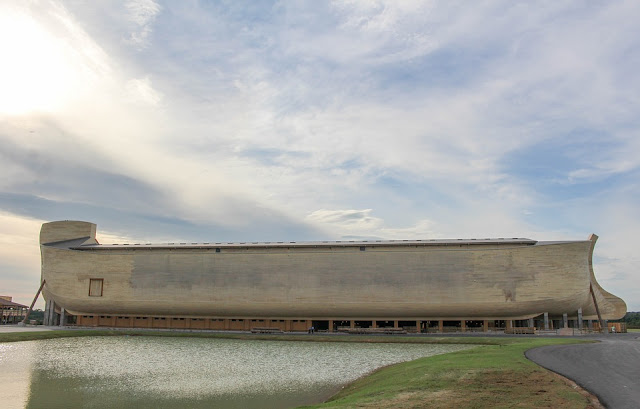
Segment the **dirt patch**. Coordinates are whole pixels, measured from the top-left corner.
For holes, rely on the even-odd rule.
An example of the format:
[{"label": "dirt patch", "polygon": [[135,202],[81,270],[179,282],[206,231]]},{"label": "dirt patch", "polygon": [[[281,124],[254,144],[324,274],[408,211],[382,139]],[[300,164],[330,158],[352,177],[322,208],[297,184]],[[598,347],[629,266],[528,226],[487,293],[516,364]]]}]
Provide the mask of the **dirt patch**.
[{"label": "dirt patch", "polygon": [[461,378],[454,389],[404,391],[394,396],[370,402],[363,402],[356,407],[385,409],[396,408],[427,408],[444,409],[453,407],[470,408],[545,408],[604,409],[596,397],[566,378],[546,370],[539,370],[534,372],[506,371],[472,371]]},{"label": "dirt patch", "polygon": [[[456,402],[456,406],[462,407],[529,408],[579,408],[598,409],[603,408],[597,398],[570,381],[550,371],[540,369],[532,372],[510,371],[486,371],[473,379],[461,380],[459,387],[466,392],[461,401]],[[571,388],[567,391],[567,385]]]},{"label": "dirt patch", "polygon": [[359,408],[393,409],[400,408],[414,409],[429,408],[447,408],[456,407],[456,402],[460,401],[453,390],[439,390],[435,391],[419,390],[421,391],[402,392],[390,398],[364,403],[357,406]]},{"label": "dirt patch", "polygon": [[406,390],[391,396],[378,396],[374,399],[362,401],[352,407],[382,409],[403,408],[416,409],[423,408],[446,409],[454,407],[465,408],[543,408],[554,409],[558,408],[581,409],[604,409],[596,397],[580,387],[570,380],[550,371],[541,369],[530,372],[509,370],[472,370],[462,375],[454,386],[443,389],[428,389]]}]

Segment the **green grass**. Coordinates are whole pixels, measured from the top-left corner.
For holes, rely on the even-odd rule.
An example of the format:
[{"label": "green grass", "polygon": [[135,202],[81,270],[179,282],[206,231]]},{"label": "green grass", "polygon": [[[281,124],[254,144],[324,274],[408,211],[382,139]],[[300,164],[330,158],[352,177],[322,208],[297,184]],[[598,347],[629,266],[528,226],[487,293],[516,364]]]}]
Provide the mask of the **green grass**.
[{"label": "green grass", "polygon": [[632,328],[628,328],[627,331],[630,332],[640,332],[640,329]]},{"label": "green grass", "polygon": [[57,338],[76,337],[96,336],[121,335],[119,331],[87,330],[54,330],[50,331],[17,332],[0,333],[0,342],[12,342],[51,339]]},{"label": "green grass", "polygon": [[52,331],[0,333],[0,342],[7,342],[72,337],[99,336],[145,336],[211,338],[323,342],[408,343],[433,344],[471,344],[479,346],[473,349],[429,357],[385,367],[348,385],[324,404],[310,406],[306,408],[454,408],[591,408],[589,399],[584,392],[571,386],[562,378],[524,358],[524,351],[541,346],[585,342],[577,339],[567,339],[512,337],[435,337],[294,335],[242,334],[129,330],[57,330]]},{"label": "green grass", "polygon": [[498,345],[481,346],[468,350],[420,359],[383,368],[350,384],[324,404],[309,406],[305,408],[449,408],[453,407],[468,408],[592,408],[588,394],[573,387],[562,378],[526,359],[524,355],[525,350],[541,346],[581,342],[585,341],[561,339],[496,338]]}]

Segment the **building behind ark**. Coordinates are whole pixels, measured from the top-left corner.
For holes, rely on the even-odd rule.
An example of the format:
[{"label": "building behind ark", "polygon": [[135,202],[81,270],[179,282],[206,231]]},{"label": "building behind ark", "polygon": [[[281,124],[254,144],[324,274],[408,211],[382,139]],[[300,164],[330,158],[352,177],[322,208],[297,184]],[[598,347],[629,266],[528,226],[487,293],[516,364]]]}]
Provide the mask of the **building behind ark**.
[{"label": "building behind ark", "polygon": [[565,327],[586,328],[607,320],[622,318],[627,311],[624,301],[604,290],[597,282],[591,263],[597,236],[591,235],[588,240],[544,242],[520,238],[437,240],[388,240],[360,241],[122,244],[101,245],[96,241],[96,224],[78,221],[58,221],[43,224],[40,235],[42,262],[42,292],[46,302],[45,324],[116,327],[305,331],[311,327],[321,331],[393,331],[422,332],[507,330],[515,333],[520,328],[556,329]]},{"label": "building behind ark", "polygon": [[9,324],[13,324],[17,323],[21,321],[25,318],[28,307],[24,305],[13,302],[11,296],[0,296],[0,325]]}]

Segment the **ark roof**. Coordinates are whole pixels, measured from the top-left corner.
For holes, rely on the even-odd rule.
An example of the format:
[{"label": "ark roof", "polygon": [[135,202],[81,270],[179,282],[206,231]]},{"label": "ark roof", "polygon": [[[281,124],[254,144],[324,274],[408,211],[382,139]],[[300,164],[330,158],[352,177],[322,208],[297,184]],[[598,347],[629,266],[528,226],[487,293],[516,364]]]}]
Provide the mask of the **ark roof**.
[{"label": "ark roof", "polygon": [[151,249],[196,248],[196,249],[211,248],[258,248],[321,247],[364,247],[413,246],[447,246],[470,245],[534,245],[539,243],[535,240],[524,238],[488,238],[484,239],[436,239],[414,240],[353,240],[331,241],[283,241],[261,242],[208,242],[202,243],[188,242],[155,244],[151,243],[95,244],[69,246],[75,250],[102,250],[146,248]]}]

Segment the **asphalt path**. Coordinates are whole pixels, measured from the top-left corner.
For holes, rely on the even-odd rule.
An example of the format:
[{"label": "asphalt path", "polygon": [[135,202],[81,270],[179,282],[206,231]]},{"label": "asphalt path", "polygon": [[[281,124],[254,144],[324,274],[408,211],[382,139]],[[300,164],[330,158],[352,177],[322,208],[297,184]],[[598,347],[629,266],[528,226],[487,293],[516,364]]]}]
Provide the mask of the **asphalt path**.
[{"label": "asphalt path", "polygon": [[525,353],[527,358],[548,369],[572,380],[580,386],[595,395],[605,407],[613,409],[640,408],[640,333],[629,333],[627,334],[613,334],[596,337],[600,342],[589,344],[548,346],[532,349]]}]

